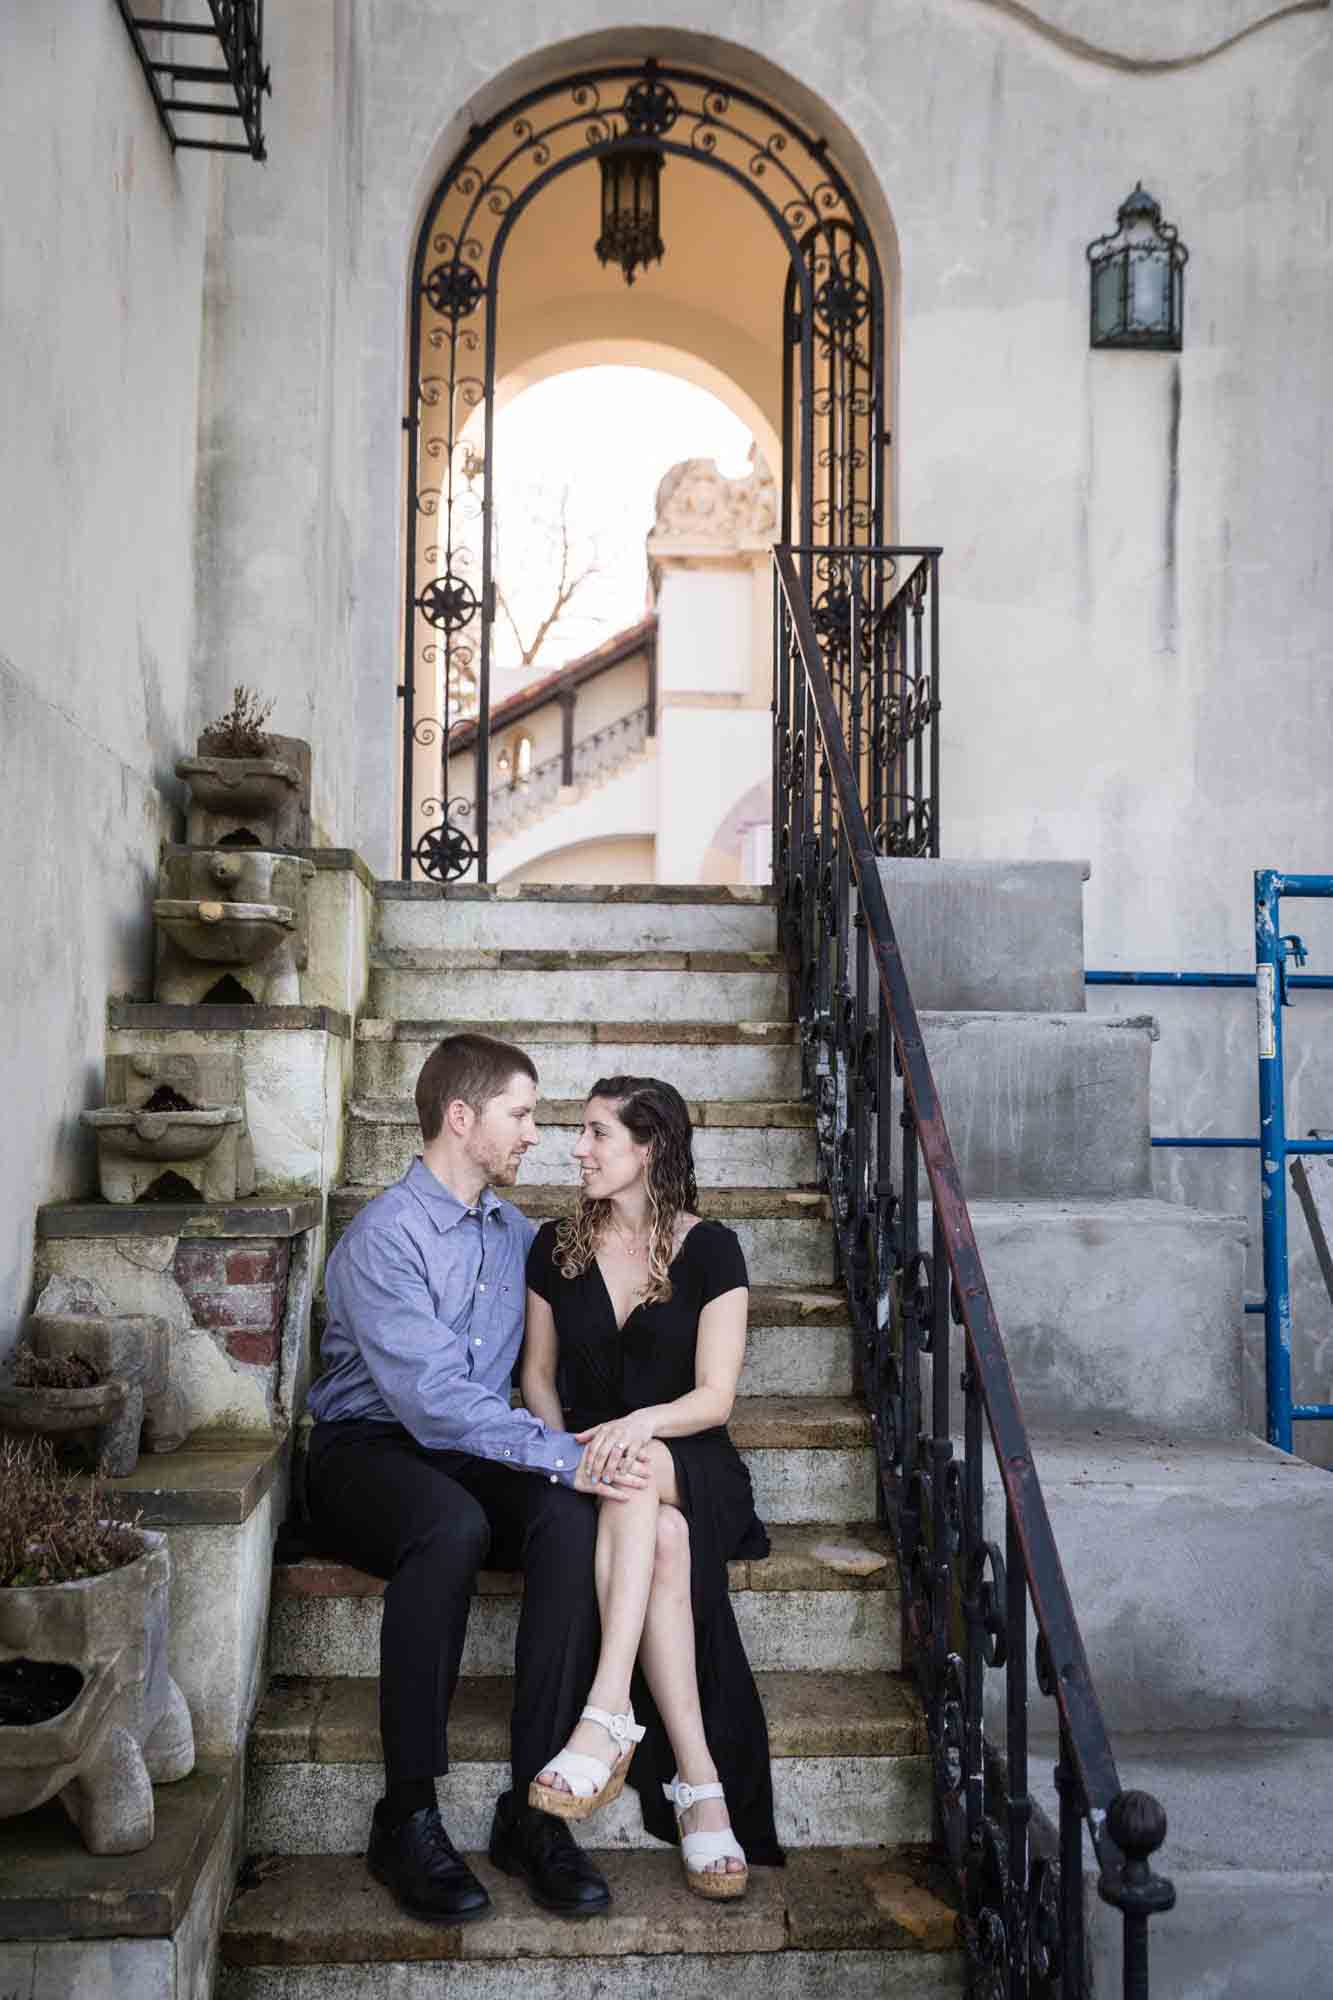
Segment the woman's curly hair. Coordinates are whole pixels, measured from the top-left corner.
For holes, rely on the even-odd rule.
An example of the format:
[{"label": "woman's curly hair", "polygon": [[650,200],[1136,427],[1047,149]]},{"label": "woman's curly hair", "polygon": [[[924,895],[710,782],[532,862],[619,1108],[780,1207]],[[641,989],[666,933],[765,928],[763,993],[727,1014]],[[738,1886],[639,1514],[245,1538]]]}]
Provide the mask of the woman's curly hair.
[{"label": "woman's curly hair", "polygon": [[[692,1149],[692,1125],[685,1101],[673,1085],[659,1079],[621,1075],[596,1081],[587,1097],[608,1101],[637,1143],[649,1146],[645,1175],[649,1212],[648,1281],[641,1300],[645,1304],[664,1302],[671,1297],[670,1269],[677,1218],[697,1206],[698,1196]],[[555,1258],[563,1276],[572,1279],[587,1270],[610,1219],[611,1203],[581,1196],[577,1211],[562,1220],[556,1233]]]}]

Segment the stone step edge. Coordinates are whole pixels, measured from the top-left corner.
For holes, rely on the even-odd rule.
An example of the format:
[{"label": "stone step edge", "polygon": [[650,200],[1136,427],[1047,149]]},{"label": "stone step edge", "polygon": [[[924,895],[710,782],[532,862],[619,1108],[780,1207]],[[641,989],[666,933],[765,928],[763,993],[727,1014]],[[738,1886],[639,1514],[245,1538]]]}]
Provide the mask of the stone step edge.
[{"label": "stone step edge", "polygon": [[[713,1099],[686,1099],[691,1122],[698,1129],[814,1130],[815,1108],[802,1100],[730,1097]],[[419,1120],[414,1100],[404,1097],[353,1097],[346,1108],[351,1121],[370,1126],[409,1127],[415,1135]],[[562,1127],[581,1125],[586,1099],[576,1097],[539,1099],[534,1114],[539,1125]]]},{"label": "stone step edge", "polygon": [[[737,1397],[727,1426],[735,1446],[743,1452],[794,1450],[848,1452],[870,1447],[872,1439],[871,1417],[856,1397],[796,1396]],[[298,1435],[304,1435],[309,1418],[304,1416],[297,1425]]]},{"label": "stone step edge", "polygon": [[379,878],[374,885],[378,900],[451,903],[484,902],[488,903],[543,902],[564,904],[697,905],[712,907],[776,907],[776,890],[766,885],[644,884],[438,884]]},{"label": "stone step edge", "polygon": [[[804,1669],[759,1671],[754,1675],[767,1714],[771,1755],[780,1760],[899,1759],[926,1756],[928,1743],[924,1714],[910,1673],[883,1669],[848,1673]],[[293,1765],[352,1766],[381,1763],[377,1681],[371,1676],[274,1676],[250,1725],[250,1787],[260,1769],[274,1770]],[[478,1676],[461,1678],[450,1709],[452,1766],[507,1761],[512,1677]]]},{"label": "stone step edge", "polygon": [[[888,1532],[876,1524],[858,1523],[827,1528],[770,1523],[771,1554],[766,1558],[734,1561],[728,1565],[730,1590],[734,1593],[896,1593],[897,1579]],[[383,1595],[385,1581],[332,1558],[307,1556],[293,1562],[274,1561],[272,1580],[273,1598],[293,1601],[366,1598]],[[476,1577],[475,1596],[518,1597],[522,1590],[522,1577],[516,1572],[482,1570]]]},{"label": "stone step edge", "polygon": [[781,974],[790,970],[784,955],[772,951],[660,949],[639,952],[622,950],[443,947],[375,946],[370,953],[371,970],[407,972],[519,971],[610,971],[623,973],[694,972],[717,974]]},{"label": "stone step edge", "polygon": [[619,1045],[653,1044],[758,1047],[785,1047],[799,1044],[800,1024],[787,1020],[722,1023],[706,1021],[632,1022],[448,1019],[425,1020],[362,1015],[356,1028],[358,1042],[437,1041],[457,1032],[481,1032],[516,1043]]},{"label": "stone step edge", "polygon": [[[759,1188],[701,1189],[699,1207],[701,1215],[720,1220],[749,1219],[826,1224],[832,1218],[828,1196],[816,1190]],[[505,1196],[530,1217],[543,1219],[564,1215],[574,1207],[580,1193],[576,1184],[518,1184],[505,1190]],[[382,1184],[343,1184],[329,1192],[330,1213],[353,1214],[384,1190]]]},{"label": "stone step edge", "polygon": [[611,1910],[594,1924],[579,1926],[534,1906],[523,1885],[492,1868],[486,1856],[467,1856],[493,1898],[493,1916],[482,1924],[449,1927],[422,1924],[401,1913],[389,1892],[370,1877],[360,1855],[267,1856],[244,1862],[220,1938],[221,1959],[232,1968],[394,1964],[460,1960],[538,1964],[542,1961],[719,1955],[752,1952],[875,1950],[925,1955],[955,1951],[957,1899],[942,1862],[926,1848],[792,1848],[785,1869],[757,1869],[742,1903],[718,1905],[688,1894],[682,1882],[678,1855],[663,1849],[604,1850],[597,1857],[612,1893]]}]

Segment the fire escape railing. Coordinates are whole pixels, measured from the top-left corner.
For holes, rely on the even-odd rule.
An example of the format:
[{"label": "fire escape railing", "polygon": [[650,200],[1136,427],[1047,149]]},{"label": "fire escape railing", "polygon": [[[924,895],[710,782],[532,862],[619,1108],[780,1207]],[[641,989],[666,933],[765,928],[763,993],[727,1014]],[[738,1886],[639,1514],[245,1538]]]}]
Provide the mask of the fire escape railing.
[{"label": "fire escape railing", "polygon": [[[798,979],[805,1087],[814,1099],[819,1150],[875,1441],[880,1488],[897,1547],[903,1594],[904,1648],[923,1698],[934,1778],[937,1825],[960,1885],[970,1993],[992,2000],[1072,2000],[1086,1992],[1083,1828],[1090,1834],[1102,1900],[1122,1911],[1125,2000],[1148,2000],[1148,1917],[1172,1908],[1175,1890],[1149,1864],[1165,1836],[1165,1813],[1150,1794],[1121,1790],[897,941],[879,865],[884,857],[938,854],[939,549],[803,549],[775,550],[774,867],[783,938]],[[1029,1609],[1035,1632],[1034,1680],[1058,1711],[1058,1840],[1042,1839],[1028,1788]],[[988,1432],[1004,1500],[1003,1547],[987,1534],[983,1432]]]},{"label": "fire escape railing", "polygon": [[175,6],[169,15],[136,12],[140,0],[116,0],[140,63],[161,123],[172,149],[245,154],[260,162],[267,158],[263,132],[263,95],[271,93],[270,72],[263,59],[264,0],[191,0],[189,7]]}]

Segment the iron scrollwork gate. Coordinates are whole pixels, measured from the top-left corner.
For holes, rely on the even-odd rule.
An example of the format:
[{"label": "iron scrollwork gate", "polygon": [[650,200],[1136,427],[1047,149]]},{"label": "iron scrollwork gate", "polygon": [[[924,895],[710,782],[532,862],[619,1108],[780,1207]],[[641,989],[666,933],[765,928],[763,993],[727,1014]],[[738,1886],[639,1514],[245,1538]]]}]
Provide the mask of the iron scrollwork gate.
[{"label": "iron scrollwork gate", "polygon": [[[876,249],[851,189],[820,141],[755,94],[700,72],[650,60],[586,71],[533,91],[472,132],[430,200],[417,245],[411,281],[404,619],[401,871],[434,880],[487,879],[490,675],[494,604],[492,512],[494,402],[502,259],[514,223],[549,184],[584,161],[645,146],[731,177],[758,201],[787,246],[789,265],[781,312],[783,451],[781,540],[799,540],[812,566],[818,549],[881,544],[884,507],[884,290]],[[472,797],[450,794],[450,732],[463,720],[475,721]],[[478,410],[484,431],[480,448],[463,433]]]}]

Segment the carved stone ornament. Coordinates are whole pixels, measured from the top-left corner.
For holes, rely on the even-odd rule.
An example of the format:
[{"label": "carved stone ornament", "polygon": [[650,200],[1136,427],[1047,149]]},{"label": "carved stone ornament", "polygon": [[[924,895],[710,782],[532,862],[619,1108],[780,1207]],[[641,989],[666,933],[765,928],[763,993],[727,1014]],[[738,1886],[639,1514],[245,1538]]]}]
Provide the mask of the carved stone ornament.
[{"label": "carved stone ornament", "polygon": [[733,552],[768,551],[777,533],[777,498],[775,481],[763,459],[752,449],[752,472],[737,480],[724,477],[712,459],[688,459],[671,468],[659,484],[656,499],[656,519],[647,544],[650,557],[697,553],[715,558]]}]

